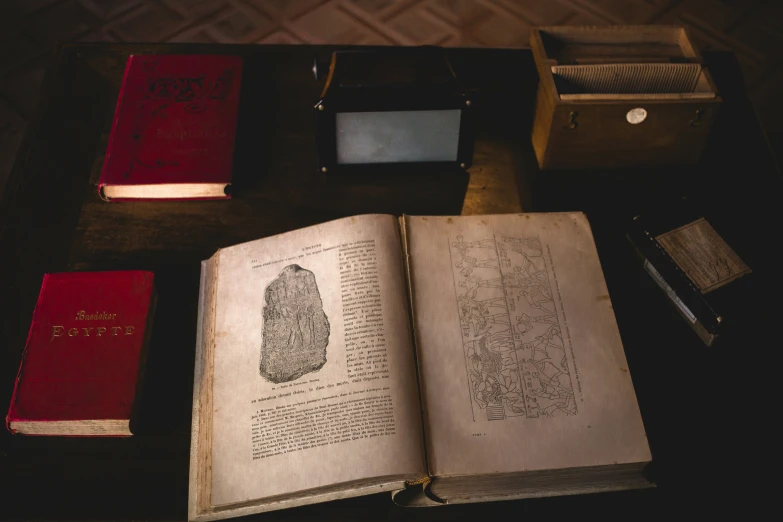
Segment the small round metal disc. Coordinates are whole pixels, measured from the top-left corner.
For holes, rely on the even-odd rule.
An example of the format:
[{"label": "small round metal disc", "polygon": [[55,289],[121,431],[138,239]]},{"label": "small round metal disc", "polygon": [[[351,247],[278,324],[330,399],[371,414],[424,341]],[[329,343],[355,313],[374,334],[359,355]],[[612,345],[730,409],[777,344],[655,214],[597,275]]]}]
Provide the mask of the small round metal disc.
[{"label": "small round metal disc", "polygon": [[643,122],[647,118],[648,112],[643,108],[634,108],[629,111],[626,115],[627,121],[632,124],[638,124]]}]

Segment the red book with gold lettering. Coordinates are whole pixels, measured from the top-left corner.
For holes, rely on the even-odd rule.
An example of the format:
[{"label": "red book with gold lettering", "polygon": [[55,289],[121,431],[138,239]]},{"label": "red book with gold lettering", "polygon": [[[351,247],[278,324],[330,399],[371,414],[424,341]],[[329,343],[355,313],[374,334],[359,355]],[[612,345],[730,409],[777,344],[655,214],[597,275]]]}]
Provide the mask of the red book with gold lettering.
[{"label": "red book with gold lettering", "polygon": [[5,423],[12,433],[31,435],[97,436],[131,436],[131,421],[140,390],[156,296],[152,272],[142,271],[112,271],[108,272],[80,272],[48,274],[44,277]]},{"label": "red book with gold lettering", "polygon": [[219,199],[229,197],[228,189],[231,179],[243,60],[237,56],[214,55],[131,55],[127,62],[99,184],[99,195],[107,201],[146,199]]}]

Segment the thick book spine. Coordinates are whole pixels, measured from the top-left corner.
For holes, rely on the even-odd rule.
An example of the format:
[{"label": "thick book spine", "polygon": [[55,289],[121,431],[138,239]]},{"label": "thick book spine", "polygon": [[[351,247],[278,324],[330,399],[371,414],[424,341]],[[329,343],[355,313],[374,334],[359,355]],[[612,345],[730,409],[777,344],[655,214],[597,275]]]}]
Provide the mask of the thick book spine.
[{"label": "thick book spine", "polygon": [[104,195],[103,188],[106,184],[105,181],[111,157],[111,153],[113,149],[113,142],[116,135],[116,131],[121,111],[121,107],[126,86],[130,70],[134,59],[134,55],[130,55],[127,60],[115,110],[112,126],[109,137],[108,144],[98,185],[98,195],[105,201],[111,201]]}]

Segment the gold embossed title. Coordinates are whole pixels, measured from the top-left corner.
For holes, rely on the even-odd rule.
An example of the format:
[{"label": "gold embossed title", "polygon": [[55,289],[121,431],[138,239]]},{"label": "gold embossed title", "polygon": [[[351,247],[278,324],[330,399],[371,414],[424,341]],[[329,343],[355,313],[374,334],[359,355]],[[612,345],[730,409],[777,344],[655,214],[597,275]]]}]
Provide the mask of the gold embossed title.
[{"label": "gold embossed title", "polygon": [[[66,327],[61,325],[52,326],[50,341],[51,343],[55,338],[64,336],[73,337],[81,336],[84,337],[93,337],[129,335],[133,335],[135,331],[135,326],[113,326],[73,327],[66,329]],[[116,320],[117,314],[113,313],[108,313],[104,311],[91,313],[86,313],[85,310],[79,310],[76,314],[74,321],[111,321]]]}]

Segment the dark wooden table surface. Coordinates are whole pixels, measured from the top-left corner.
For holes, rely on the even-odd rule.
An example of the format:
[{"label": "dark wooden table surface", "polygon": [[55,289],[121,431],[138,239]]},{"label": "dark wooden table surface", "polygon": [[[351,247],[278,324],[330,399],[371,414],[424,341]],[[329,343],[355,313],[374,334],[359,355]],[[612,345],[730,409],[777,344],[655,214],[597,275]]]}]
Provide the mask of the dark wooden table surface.
[{"label": "dark wooden table surface", "polygon": [[[0,517],[12,519],[185,519],[199,263],[222,247],[357,213],[462,214],[583,210],[591,220],[654,457],[655,490],[407,510],[395,507],[385,494],[259,515],[264,520],[347,520],[362,519],[465,520],[534,517],[667,515],[674,512],[724,513],[735,508],[747,516],[766,490],[755,471],[772,459],[773,426],[780,409],[776,356],[782,343],[777,333],[781,271],[776,253],[779,240],[780,175],[746,95],[735,59],[725,52],[705,55],[725,103],[702,160],[696,167],[624,171],[538,172],[528,137],[537,78],[529,50],[456,49],[447,51],[461,82],[480,91],[476,99],[477,135],[473,168],[467,173],[441,168],[338,178],[317,171],[312,107],[322,85],[312,77],[313,58],[328,59],[332,48],[301,46],[128,45],[78,44],[60,48],[37,114],[23,144],[0,205],[0,407],[7,407],[43,273],[71,270],[142,269],[155,271],[159,295],[137,436],[121,440],[0,437]],[[233,201],[103,203],[95,192],[125,62],[130,53],[208,53],[242,54],[245,64],[234,176]],[[731,242],[742,248],[762,290],[741,302],[744,312],[715,348],[705,348],[641,271],[623,235],[629,220],[640,210],[665,207],[683,196],[706,209]]]}]

